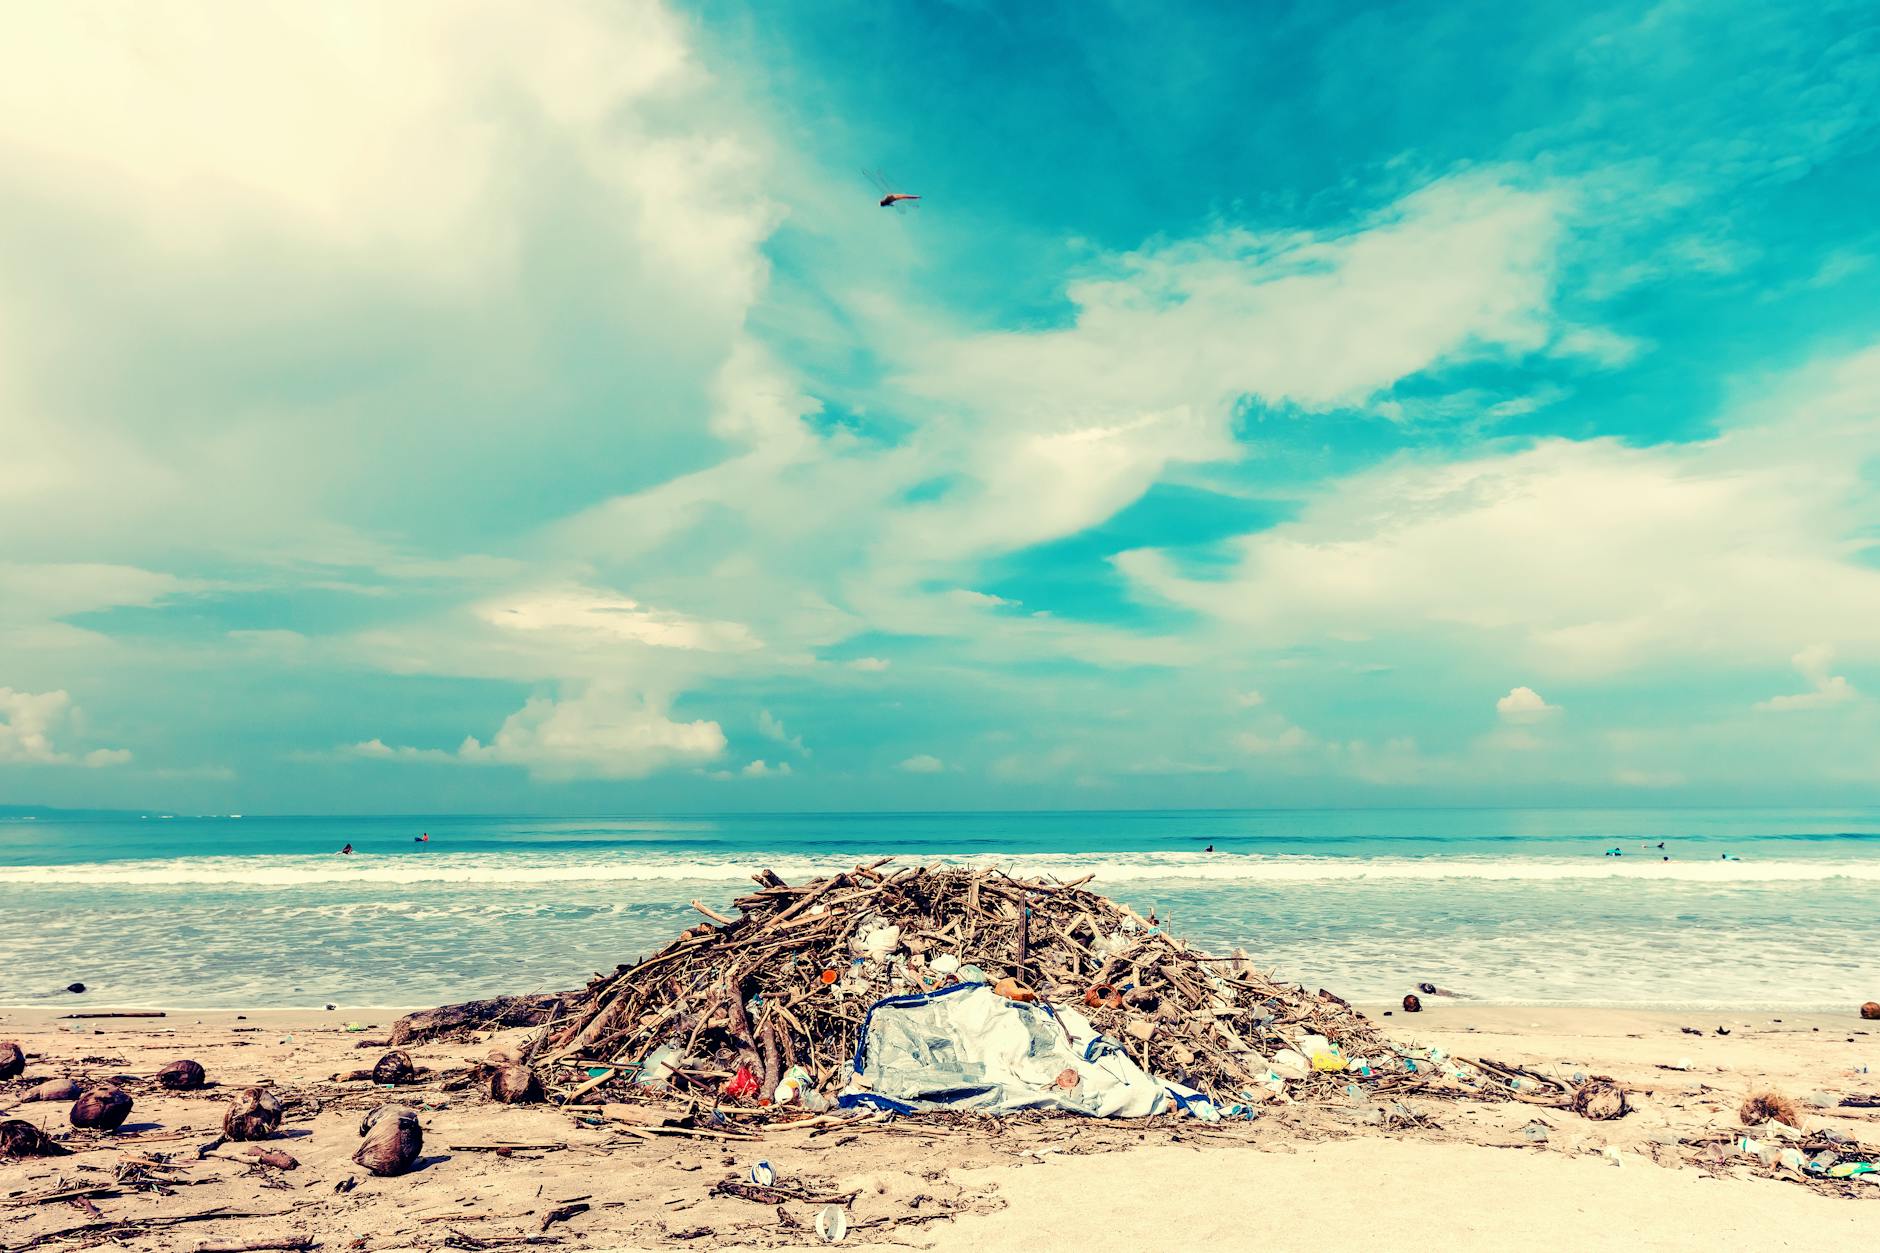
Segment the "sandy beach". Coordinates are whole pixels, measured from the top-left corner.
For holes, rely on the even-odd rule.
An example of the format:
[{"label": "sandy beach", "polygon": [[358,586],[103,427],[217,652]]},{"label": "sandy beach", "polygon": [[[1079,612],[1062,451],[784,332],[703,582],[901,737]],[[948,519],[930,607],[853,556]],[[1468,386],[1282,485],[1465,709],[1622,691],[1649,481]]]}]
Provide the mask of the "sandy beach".
[{"label": "sandy beach", "polygon": [[[1772,1086],[1805,1102],[1817,1092],[1837,1103],[1806,1108],[1806,1124],[1870,1143],[1880,1138],[1880,1109],[1839,1106],[1840,1098],[1876,1091],[1868,1074],[1880,1033],[1851,1014],[1698,1017],[1690,1013],[1489,1007],[1446,1002],[1414,1017],[1370,1011],[1394,1039],[1540,1069],[1610,1074],[1631,1089],[1634,1113],[1611,1123],[1505,1101],[1411,1100],[1421,1126],[1375,1128],[1339,1107],[1267,1106],[1254,1121],[1014,1119],[943,1128],[914,1119],[767,1131],[761,1136],[667,1134],[625,1124],[583,1125],[550,1108],[496,1105],[480,1090],[472,1070],[493,1049],[520,1047],[531,1033],[520,1029],[410,1048],[428,1079],[394,1092],[332,1076],[372,1064],[398,1010],[167,1012],[163,1018],[64,1018],[49,1010],[0,1010],[0,1039],[18,1040],[30,1059],[24,1077],[0,1090],[0,1111],[67,1139],[74,1155],[0,1164],[0,1248],[59,1248],[105,1244],[151,1250],[208,1250],[310,1239],[316,1247],[370,1249],[493,1248],[532,1243],[591,1249],[766,1247],[820,1243],[812,1224],[830,1197],[842,1200],[851,1226],[845,1243],[956,1249],[1067,1247],[1127,1250],[1216,1240],[1223,1247],[1354,1239],[1393,1249],[1500,1248],[1522,1240],[1566,1248],[1711,1248],[1753,1240],[1758,1247],[1811,1248],[1859,1239],[1880,1186],[1844,1182],[1833,1196],[1794,1180],[1752,1177],[1745,1158],[1694,1166],[1674,1144],[1740,1128],[1735,1110],[1749,1090]],[[351,1163],[361,1114],[391,1099],[418,1109],[426,1137],[418,1170],[375,1179]],[[32,1083],[68,1076],[83,1082],[120,1076],[136,1107],[116,1135],[72,1132],[64,1104],[18,1103]],[[211,1148],[230,1091],[256,1083],[288,1100],[282,1136],[266,1145],[295,1159],[291,1170],[264,1164],[234,1143]],[[767,1159],[795,1199],[769,1205],[712,1190]],[[162,1092],[147,1077],[182,1056],[201,1062],[213,1086],[197,1092]],[[1536,1119],[1548,1129],[1543,1143],[1523,1132]]]}]

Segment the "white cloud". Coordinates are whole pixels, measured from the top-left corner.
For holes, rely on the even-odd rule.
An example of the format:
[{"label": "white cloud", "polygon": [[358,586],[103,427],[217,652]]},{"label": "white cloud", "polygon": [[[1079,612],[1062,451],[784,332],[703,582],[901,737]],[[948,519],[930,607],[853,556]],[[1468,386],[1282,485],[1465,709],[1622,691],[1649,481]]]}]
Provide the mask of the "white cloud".
[{"label": "white cloud", "polygon": [[1586,358],[1605,368],[1614,369],[1629,364],[1646,348],[1644,341],[1600,327],[1581,327],[1568,330],[1558,336],[1549,350],[1554,356]]},{"label": "white cloud", "polygon": [[1665,789],[1680,786],[1686,781],[1685,776],[1678,772],[1667,770],[1649,770],[1633,768],[1620,768],[1614,772],[1614,781],[1624,787],[1643,789]]},{"label": "white cloud", "polygon": [[898,767],[906,773],[924,774],[939,773],[945,769],[945,764],[938,758],[929,754],[917,754],[902,761]]},{"label": "white cloud", "polygon": [[1826,644],[1817,644],[1804,649],[1791,659],[1795,667],[1812,688],[1804,693],[1778,696],[1756,703],[1757,710],[1780,712],[1822,708],[1858,700],[1859,693],[1845,677],[1829,673],[1834,651]]},{"label": "white cloud", "polygon": [[1310,735],[1297,726],[1287,725],[1280,729],[1265,733],[1253,732],[1243,732],[1236,735],[1233,742],[1242,750],[1253,755],[1270,755],[1292,753],[1309,747],[1313,741]]},{"label": "white cloud", "polygon": [[769,764],[763,759],[752,760],[738,773],[744,778],[758,778],[784,776],[794,773],[789,762],[780,762],[774,765]]},{"label": "white cloud", "polygon": [[560,781],[582,778],[621,779],[641,778],[665,769],[709,761],[723,752],[727,741],[718,723],[710,721],[677,722],[667,717],[664,706],[650,697],[605,684],[592,684],[578,696],[559,700],[535,696],[507,720],[487,744],[468,736],[454,754],[436,749],[390,746],[375,738],[343,750],[354,757],[523,767],[536,779]]},{"label": "white cloud", "polygon": [[1263,704],[1266,698],[1260,691],[1250,689],[1236,694],[1234,698],[1236,703],[1242,708],[1254,708]]},{"label": "white cloud", "polygon": [[806,756],[811,754],[801,735],[790,735],[782,722],[766,709],[758,711],[757,726],[760,735],[794,750]]},{"label": "white cloud", "polygon": [[737,652],[762,648],[762,644],[745,626],[732,622],[702,621],[677,612],[651,608],[625,597],[589,588],[574,587],[530,592],[516,598],[489,602],[477,608],[477,615],[490,624],[508,630],[560,633],[593,641],[634,643],[663,648]]},{"label": "white cloud", "polygon": [[1607,674],[1653,661],[1751,663],[1808,632],[1865,655],[1880,653],[1880,572],[1857,558],[1877,501],[1859,467],[1880,452],[1880,349],[1805,371],[1714,440],[1638,448],[1614,439],[1546,440],[1524,450],[1438,464],[1404,459],[1331,483],[1294,520],[1237,541],[1238,561],[1219,578],[1189,578],[1165,555],[1149,550],[1121,554],[1116,562],[1142,590],[1220,620],[1238,649],[1350,634],[1406,640],[1440,640],[1475,657],[1510,658],[1554,674]]},{"label": "white cloud", "polygon": [[57,743],[68,735],[82,734],[82,714],[64,690],[33,693],[0,686],[0,764],[51,765],[77,765],[93,768],[124,764],[133,758],[127,749],[102,749],[78,752]]},{"label": "white cloud", "polygon": [[990,608],[1019,606],[1022,602],[1008,599],[992,594],[964,588],[957,588],[947,592],[948,596],[961,604],[971,607],[979,607]]},{"label": "white cloud", "polygon": [[1559,707],[1549,704],[1531,688],[1526,686],[1517,686],[1496,701],[1496,709],[1502,720],[1519,723],[1529,723],[1538,721],[1559,712]]},{"label": "white cloud", "polygon": [[892,663],[885,659],[870,656],[853,659],[846,663],[849,668],[864,672],[880,672],[888,670]]}]

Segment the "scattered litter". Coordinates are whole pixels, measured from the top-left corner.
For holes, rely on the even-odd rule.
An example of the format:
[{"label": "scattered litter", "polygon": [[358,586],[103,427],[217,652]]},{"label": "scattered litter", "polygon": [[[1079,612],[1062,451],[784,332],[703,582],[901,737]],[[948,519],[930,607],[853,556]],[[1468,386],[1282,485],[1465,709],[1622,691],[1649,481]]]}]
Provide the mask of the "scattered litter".
[{"label": "scattered litter", "polygon": [[825,1242],[841,1242],[847,1235],[849,1226],[846,1212],[841,1206],[829,1205],[819,1212],[815,1227],[818,1234]]}]

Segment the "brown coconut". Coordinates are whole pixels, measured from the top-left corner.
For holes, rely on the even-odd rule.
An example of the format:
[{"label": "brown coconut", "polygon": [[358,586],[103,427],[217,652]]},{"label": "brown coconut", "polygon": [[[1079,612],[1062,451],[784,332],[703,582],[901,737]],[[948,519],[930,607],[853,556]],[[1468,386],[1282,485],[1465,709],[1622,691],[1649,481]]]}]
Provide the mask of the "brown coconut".
[{"label": "brown coconut", "polygon": [[17,1042],[0,1042],[0,1081],[11,1080],[21,1075],[25,1071],[26,1061],[24,1052]]},{"label": "brown coconut", "polygon": [[510,1064],[495,1067],[490,1074],[489,1091],[492,1098],[500,1102],[509,1104],[534,1103],[543,1100],[543,1091],[537,1076],[530,1068],[517,1064]]},{"label": "brown coconut", "polygon": [[20,1099],[24,1102],[59,1102],[76,1100],[81,1093],[79,1086],[71,1079],[55,1079],[46,1081],[27,1091]]},{"label": "brown coconut", "polygon": [[245,1141],[268,1139],[275,1135],[279,1128],[283,1112],[283,1105],[277,1096],[265,1088],[249,1087],[234,1094],[224,1115],[223,1132],[230,1140]]},{"label": "brown coconut", "polygon": [[417,1114],[406,1106],[388,1105],[378,1107],[367,1114],[359,1126],[363,1142],[351,1159],[374,1175],[393,1176],[405,1173],[418,1159],[422,1150],[423,1133]]},{"label": "brown coconut", "polygon": [[161,1087],[175,1091],[200,1089],[204,1086],[206,1077],[204,1069],[200,1064],[192,1060],[183,1059],[170,1063],[157,1073],[156,1080]]},{"label": "brown coconut", "polygon": [[1408,1013],[1420,1013],[1422,1009],[1420,998],[1414,994],[1406,994],[1402,1001],[1402,1009]]},{"label": "brown coconut", "polygon": [[1570,1103],[1573,1111],[1590,1120],[1607,1121],[1624,1117],[1630,1110],[1624,1089],[1607,1077],[1593,1077],[1574,1090]]},{"label": "brown coconut", "polygon": [[1750,1093],[1739,1108],[1739,1119],[1745,1126],[1756,1126],[1773,1120],[1800,1129],[1802,1124],[1802,1111],[1795,1101],[1772,1088]]},{"label": "brown coconut", "polygon": [[1880,1020],[1880,1002],[1868,1001],[1860,1007],[1860,1017],[1865,1020]]},{"label": "brown coconut", "polygon": [[54,1141],[33,1125],[22,1120],[7,1120],[0,1123],[0,1158],[42,1157],[68,1155],[70,1151]]},{"label": "brown coconut", "polygon": [[110,1085],[100,1085],[84,1091],[73,1104],[70,1113],[70,1121],[74,1127],[110,1131],[122,1125],[130,1113],[133,1105],[132,1098],[120,1089]]},{"label": "brown coconut", "polygon": [[416,1072],[411,1057],[402,1050],[393,1050],[383,1055],[372,1068],[372,1077],[374,1082],[383,1085],[396,1085],[410,1082],[415,1076]]}]

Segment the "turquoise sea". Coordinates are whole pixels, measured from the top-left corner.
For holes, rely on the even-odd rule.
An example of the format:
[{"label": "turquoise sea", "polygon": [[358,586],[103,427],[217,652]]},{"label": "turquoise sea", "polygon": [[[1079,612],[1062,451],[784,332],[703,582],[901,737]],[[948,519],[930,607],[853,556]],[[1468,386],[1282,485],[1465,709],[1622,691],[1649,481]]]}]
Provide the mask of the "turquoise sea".
[{"label": "turquoise sea", "polygon": [[76,1002],[64,986],[85,982],[85,1001],[127,1006],[210,1007],[406,1005],[571,986],[653,948],[698,919],[692,899],[723,908],[765,866],[792,880],[890,854],[904,862],[997,864],[1021,875],[1096,876],[1096,886],[1209,948],[1242,946],[1287,977],[1357,999],[1391,1000],[1426,979],[1492,1003],[1839,1010],[1880,992],[1880,810],[1414,810],[751,815],[587,818],[367,816],[363,817],[16,813],[0,819],[0,1005]]}]

